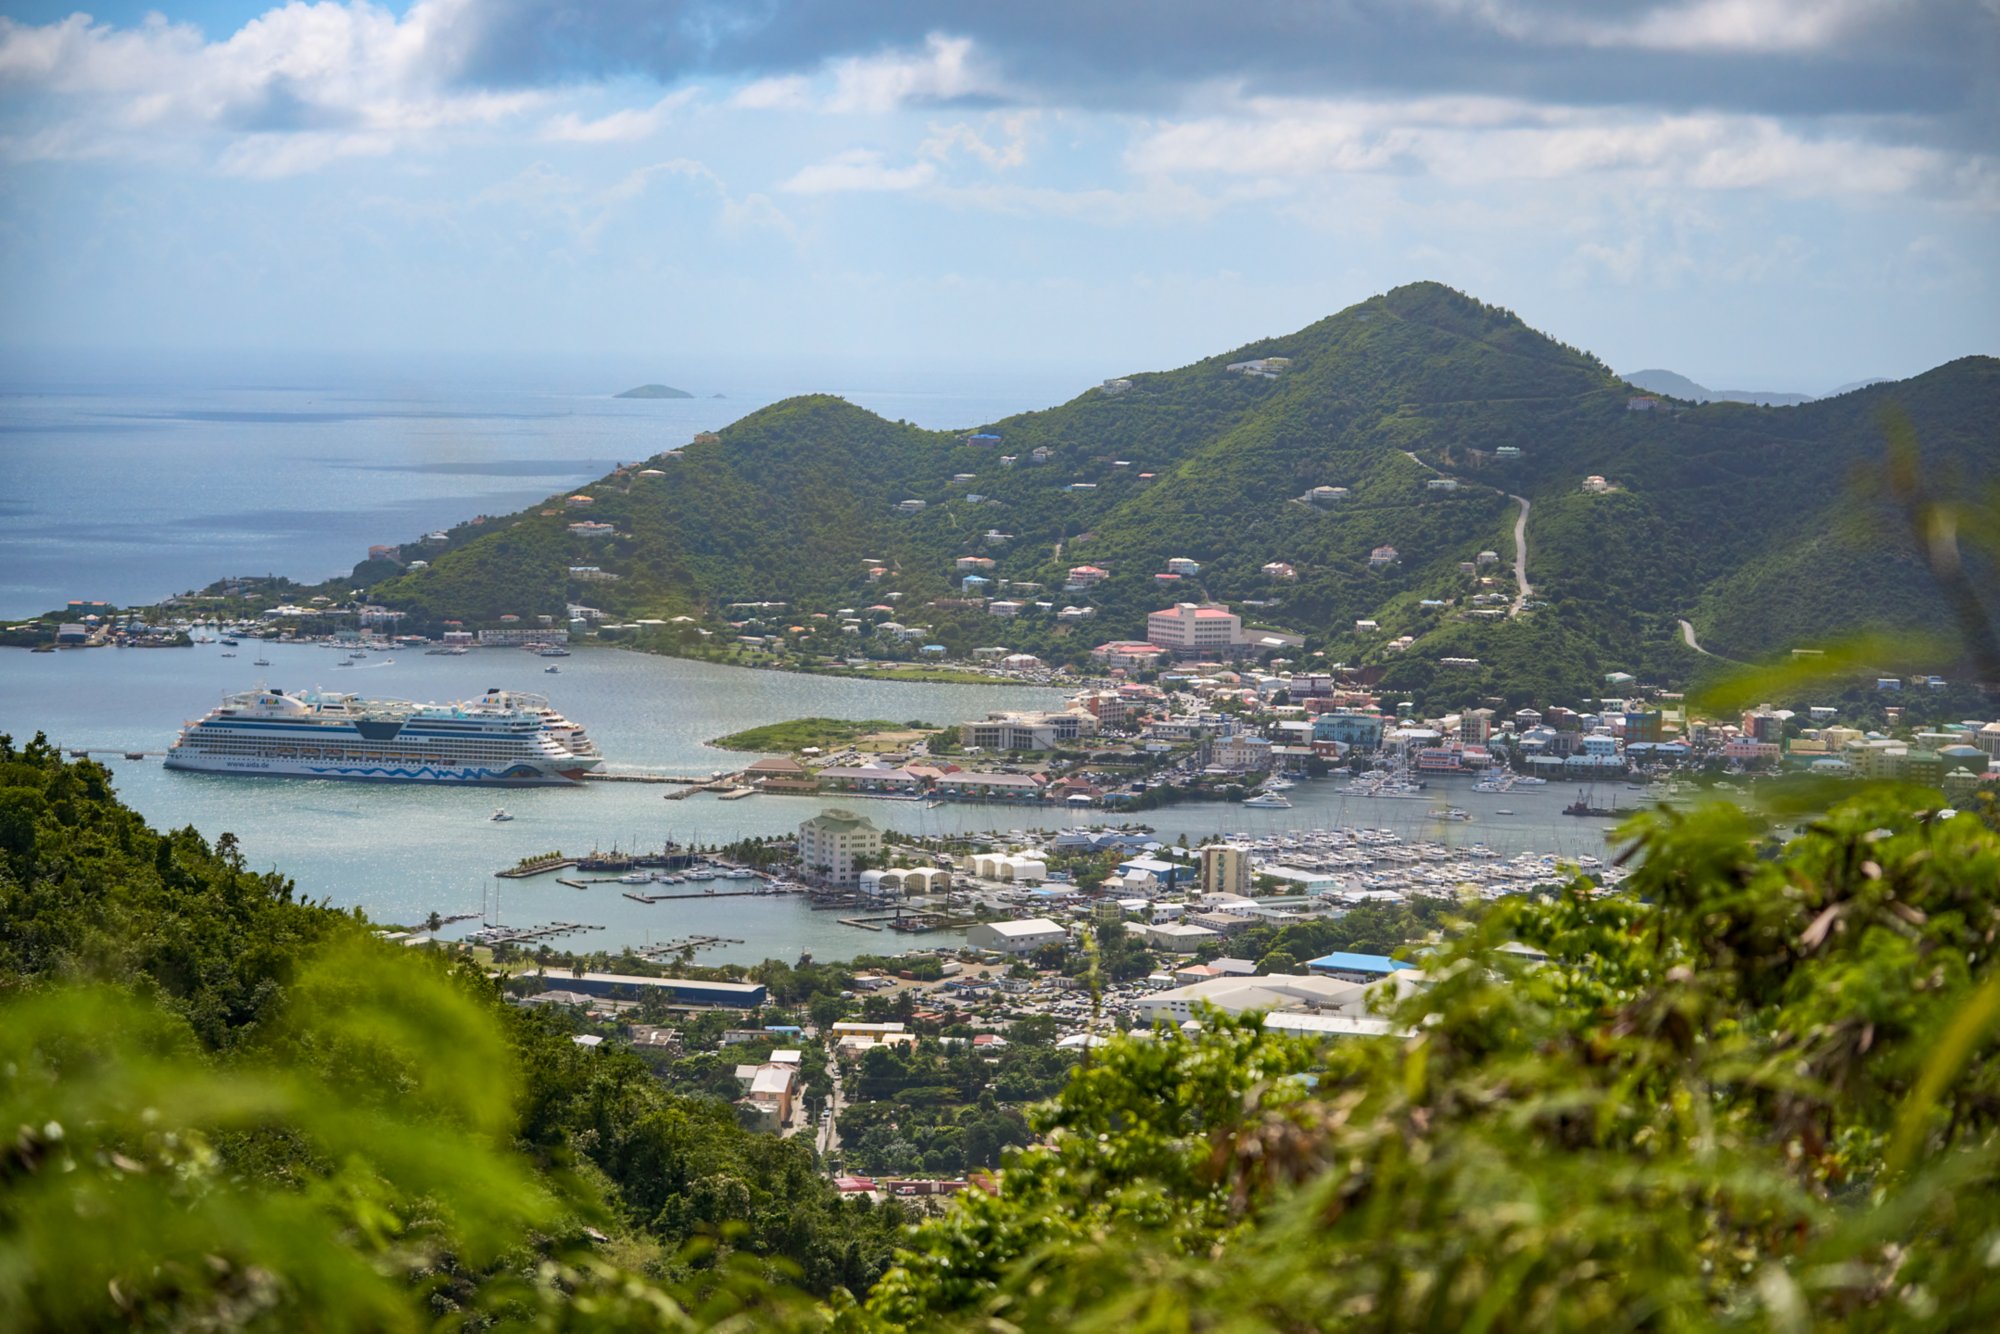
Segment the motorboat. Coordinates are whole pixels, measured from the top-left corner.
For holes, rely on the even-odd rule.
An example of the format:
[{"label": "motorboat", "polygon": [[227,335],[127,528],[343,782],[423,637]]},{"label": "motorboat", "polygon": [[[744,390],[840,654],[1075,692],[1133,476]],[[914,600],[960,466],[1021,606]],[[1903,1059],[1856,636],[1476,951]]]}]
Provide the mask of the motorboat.
[{"label": "motorboat", "polygon": [[510,813],[503,808],[497,808],[489,818],[493,822],[507,822],[515,819]]},{"label": "motorboat", "polygon": [[1293,805],[1288,799],[1274,793],[1264,792],[1255,796],[1247,798],[1241,804],[1246,807],[1264,809],[1290,809]]}]

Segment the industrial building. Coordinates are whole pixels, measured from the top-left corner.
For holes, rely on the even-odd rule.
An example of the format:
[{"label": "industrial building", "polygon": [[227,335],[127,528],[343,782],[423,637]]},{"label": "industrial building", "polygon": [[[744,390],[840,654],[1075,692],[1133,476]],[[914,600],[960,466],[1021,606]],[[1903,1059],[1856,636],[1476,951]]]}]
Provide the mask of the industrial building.
[{"label": "industrial building", "polygon": [[671,978],[660,978],[609,973],[586,972],[576,976],[564,976],[559,979],[562,989],[594,996],[633,999],[646,995],[665,995],[676,1005],[725,1007],[749,1009],[763,1005],[768,997],[763,983],[738,983]]},{"label": "industrial building", "polygon": [[1014,954],[1027,954],[1051,944],[1059,944],[1067,941],[1067,933],[1062,926],[1046,918],[1023,920],[973,925],[967,932],[967,944],[972,948]]}]

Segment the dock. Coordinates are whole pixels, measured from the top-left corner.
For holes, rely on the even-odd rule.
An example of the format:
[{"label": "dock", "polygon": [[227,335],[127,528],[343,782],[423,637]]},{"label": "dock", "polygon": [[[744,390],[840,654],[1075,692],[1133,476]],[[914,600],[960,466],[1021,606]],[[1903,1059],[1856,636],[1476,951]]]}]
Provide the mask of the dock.
[{"label": "dock", "polygon": [[[732,778],[711,779],[689,780],[689,785],[684,787],[679,791],[663,794],[665,800],[680,800],[699,792],[714,792],[726,794],[740,790]],[[749,795],[754,789],[740,789],[741,795]]]},{"label": "dock", "polygon": [[531,863],[502,870],[495,873],[496,878],[518,879],[528,878],[577,865],[577,858],[556,858]]},{"label": "dock", "polygon": [[606,929],[601,925],[558,921],[545,924],[525,927],[489,926],[470,933],[464,938],[471,943],[484,945],[507,944],[520,944],[553,939],[568,935]]},{"label": "dock", "polygon": [[[645,904],[673,901],[717,899],[732,897],[761,896],[773,896],[774,892],[767,888],[749,890],[725,890],[705,892],[658,894],[647,894],[624,890],[624,897]],[[621,883],[612,881],[599,881],[593,883]],[[584,886],[579,883],[574,886],[580,888]]]},{"label": "dock", "polygon": [[683,939],[665,942],[636,951],[639,957],[655,963],[665,963],[685,950],[702,950],[727,945],[740,945],[746,943],[740,939],[706,935],[695,935]]},{"label": "dock", "polygon": [[589,771],[581,775],[585,781],[646,783],[657,784],[707,784],[714,781],[714,775],[691,776],[656,773],[624,771],[617,772]]}]

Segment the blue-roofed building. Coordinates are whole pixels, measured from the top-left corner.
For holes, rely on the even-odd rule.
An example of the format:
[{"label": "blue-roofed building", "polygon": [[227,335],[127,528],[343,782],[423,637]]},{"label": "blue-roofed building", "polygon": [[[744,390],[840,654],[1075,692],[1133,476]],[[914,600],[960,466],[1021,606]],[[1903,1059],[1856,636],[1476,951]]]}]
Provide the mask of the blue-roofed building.
[{"label": "blue-roofed building", "polygon": [[1334,952],[1308,962],[1306,966],[1311,974],[1364,983],[1378,980],[1398,971],[1415,970],[1415,965],[1379,955],[1344,952]]}]

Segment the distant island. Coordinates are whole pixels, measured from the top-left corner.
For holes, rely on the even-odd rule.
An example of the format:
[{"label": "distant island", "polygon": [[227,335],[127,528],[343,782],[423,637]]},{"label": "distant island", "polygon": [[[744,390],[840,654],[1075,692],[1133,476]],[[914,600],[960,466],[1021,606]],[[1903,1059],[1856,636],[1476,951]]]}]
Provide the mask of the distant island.
[{"label": "distant island", "polygon": [[620,393],[614,396],[623,399],[690,399],[695,397],[692,393],[678,388],[659,384],[645,384]]}]

